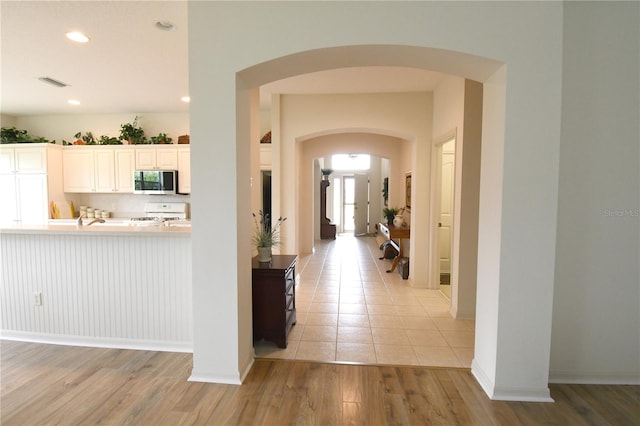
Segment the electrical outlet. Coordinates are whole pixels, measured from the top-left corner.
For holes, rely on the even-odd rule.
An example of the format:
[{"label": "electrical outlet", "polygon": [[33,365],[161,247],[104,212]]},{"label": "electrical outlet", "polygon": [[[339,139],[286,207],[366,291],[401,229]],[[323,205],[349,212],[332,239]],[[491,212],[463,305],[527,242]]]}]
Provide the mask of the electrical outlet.
[{"label": "electrical outlet", "polygon": [[33,294],[34,298],[34,302],[35,306],[42,306],[43,302],[42,296],[42,292],[34,292]]}]

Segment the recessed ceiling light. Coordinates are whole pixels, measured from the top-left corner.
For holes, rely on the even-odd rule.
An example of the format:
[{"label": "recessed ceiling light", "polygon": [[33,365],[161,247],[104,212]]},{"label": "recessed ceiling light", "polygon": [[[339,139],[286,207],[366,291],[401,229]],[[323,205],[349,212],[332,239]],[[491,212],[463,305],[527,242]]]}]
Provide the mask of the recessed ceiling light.
[{"label": "recessed ceiling light", "polygon": [[155,24],[156,28],[157,28],[164,31],[172,31],[176,30],[174,24],[169,21],[168,21],[160,20],[162,21],[157,21]]},{"label": "recessed ceiling light", "polygon": [[188,103],[190,102],[190,96],[183,96],[181,99],[183,102]]},{"label": "recessed ceiling light", "polygon": [[68,102],[71,105],[80,105],[80,101],[73,99],[69,99]]},{"label": "recessed ceiling light", "polygon": [[67,34],[66,32],[66,37],[71,40],[80,43],[85,43],[89,41],[88,37],[82,33],[78,32],[68,32]]}]

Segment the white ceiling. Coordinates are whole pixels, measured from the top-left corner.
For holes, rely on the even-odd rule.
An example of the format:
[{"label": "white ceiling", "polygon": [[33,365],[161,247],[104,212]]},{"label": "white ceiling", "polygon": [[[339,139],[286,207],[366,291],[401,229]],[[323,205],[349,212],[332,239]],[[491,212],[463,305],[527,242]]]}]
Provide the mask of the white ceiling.
[{"label": "white ceiling", "polygon": [[[0,112],[11,115],[101,113],[188,112],[188,106],[179,99],[188,94],[188,18],[186,1],[123,2],[119,1],[63,2],[1,1],[0,6],[0,62]],[[393,67],[359,67],[313,73],[271,83],[261,88],[261,106],[268,107],[272,93],[295,94],[431,91],[444,76],[439,73],[416,69]],[[66,39],[65,34],[70,31],[80,31],[91,37],[88,44],[77,44]],[[67,83],[69,87],[59,88],[40,82],[37,77],[48,77]],[[154,25],[158,21],[170,21],[176,26],[174,31],[161,31]],[[68,105],[68,99],[80,100],[80,106]]]}]

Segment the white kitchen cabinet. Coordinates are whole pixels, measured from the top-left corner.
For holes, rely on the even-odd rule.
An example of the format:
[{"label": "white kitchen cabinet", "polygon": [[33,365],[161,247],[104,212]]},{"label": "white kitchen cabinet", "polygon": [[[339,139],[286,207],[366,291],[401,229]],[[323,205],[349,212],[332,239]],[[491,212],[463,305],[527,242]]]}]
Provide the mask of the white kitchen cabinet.
[{"label": "white kitchen cabinet", "polygon": [[158,146],[137,146],[135,150],[136,162],[135,168],[138,170],[178,170],[178,152],[177,147],[173,146],[160,147]]},{"label": "white kitchen cabinet", "polygon": [[73,192],[84,193],[88,192],[103,193],[111,193],[115,192],[128,193],[133,192],[133,176],[135,155],[133,147],[116,147],[94,146],[84,147],[67,147],[64,152],[64,184],[65,192]]},{"label": "white kitchen cabinet", "polygon": [[115,188],[115,192],[128,193],[133,193],[133,173],[135,169],[135,154],[134,150],[125,148],[116,148],[114,151],[114,166]]},{"label": "white kitchen cabinet", "polygon": [[63,168],[64,192],[75,193],[95,192],[95,154],[91,147],[78,146],[80,147],[65,147],[63,154]]},{"label": "white kitchen cabinet", "polygon": [[18,222],[32,224],[42,224],[47,222],[48,214],[47,174],[22,174],[10,175],[4,174],[0,176],[0,196],[2,200],[2,207],[0,210],[0,222],[5,223]]},{"label": "white kitchen cabinet", "polygon": [[61,201],[65,199],[62,189],[62,146],[50,144],[33,144],[26,146],[15,144],[0,147],[0,213],[0,223],[45,224],[49,217],[49,201]]},{"label": "white kitchen cabinet", "polygon": [[190,159],[190,147],[179,147],[177,152],[178,156],[178,185],[179,193],[184,194],[189,194],[191,191],[191,182]]},{"label": "white kitchen cabinet", "polygon": [[47,173],[47,151],[46,144],[33,144],[39,146],[24,146],[16,147],[13,145],[10,147],[3,147],[0,151],[0,173]]}]

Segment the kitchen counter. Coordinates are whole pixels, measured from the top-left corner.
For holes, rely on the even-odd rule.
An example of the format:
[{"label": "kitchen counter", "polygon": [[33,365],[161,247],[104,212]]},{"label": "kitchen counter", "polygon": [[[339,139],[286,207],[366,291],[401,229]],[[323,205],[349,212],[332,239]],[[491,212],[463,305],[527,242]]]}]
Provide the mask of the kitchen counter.
[{"label": "kitchen counter", "polygon": [[193,338],[191,251],[191,226],[131,226],[115,222],[78,227],[74,224],[20,225],[0,225],[0,338],[64,344],[152,350],[191,351]]},{"label": "kitchen counter", "polygon": [[63,235],[88,235],[135,236],[139,235],[150,236],[191,236],[191,226],[131,226],[119,224],[114,225],[107,223],[81,226],[65,224],[31,225],[9,224],[0,225],[0,234],[32,234]]}]

